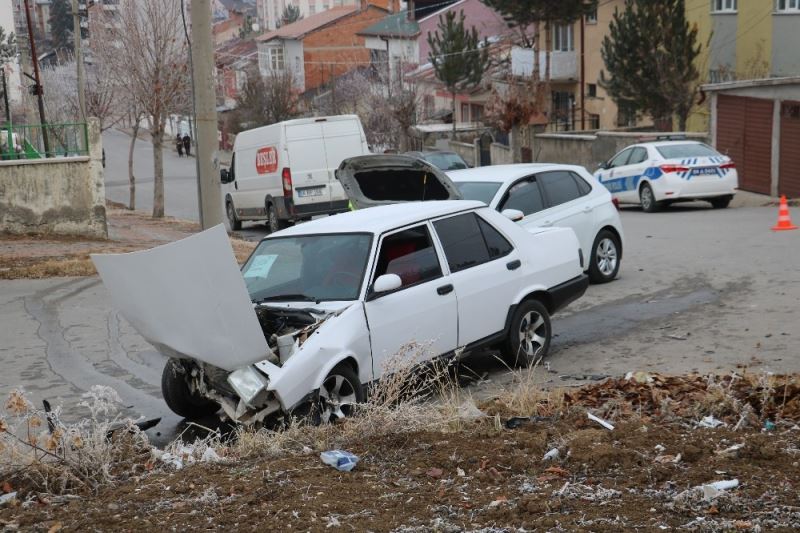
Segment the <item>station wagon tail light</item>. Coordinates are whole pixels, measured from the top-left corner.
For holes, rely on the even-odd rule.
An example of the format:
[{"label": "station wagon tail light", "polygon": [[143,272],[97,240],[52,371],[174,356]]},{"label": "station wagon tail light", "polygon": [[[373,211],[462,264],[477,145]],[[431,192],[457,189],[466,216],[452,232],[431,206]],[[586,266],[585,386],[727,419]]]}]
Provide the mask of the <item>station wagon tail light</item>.
[{"label": "station wagon tail light", "polygon": [[282,182],[283,186],[284,196],[292,196],[292,180],[291,173],[290,169],[287,167],[282,169]]},{"label": "station wagon tail light", "polygon": [[735,163],[731,161],[731,162],[726,163],[719,166],[721,167],[718,168],[725,169],[735,169],[736,167]]},{"label": "station wagon tail light", "polygon": [[689,168],[682,166],[670,164],[665,164],[660,166],[660,169],[665,173],[685,172],[689,170]]}]

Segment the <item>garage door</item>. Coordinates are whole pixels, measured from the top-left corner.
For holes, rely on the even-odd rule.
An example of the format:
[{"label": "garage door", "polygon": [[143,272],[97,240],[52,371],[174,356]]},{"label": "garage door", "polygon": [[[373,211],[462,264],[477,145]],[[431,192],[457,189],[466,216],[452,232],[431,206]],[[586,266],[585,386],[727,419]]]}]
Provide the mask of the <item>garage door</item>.
[{"label": "garage door", "polygon": [[744,190],[765,194],[770,194],[771,174],[771,148],[773,109],[773,101],[769,100],[723,95],[718,96],[717,118],[717,148],[721,153],[729,155],[737,166],[739,178],[739,187]]},{"label": "garage door", "polygon": [[781,119],[781,132],[779,174],[779,193],[791,198],[800,198],[800,152],[798,148],[800,144],[800,102],[788,102],[782,102]]}]

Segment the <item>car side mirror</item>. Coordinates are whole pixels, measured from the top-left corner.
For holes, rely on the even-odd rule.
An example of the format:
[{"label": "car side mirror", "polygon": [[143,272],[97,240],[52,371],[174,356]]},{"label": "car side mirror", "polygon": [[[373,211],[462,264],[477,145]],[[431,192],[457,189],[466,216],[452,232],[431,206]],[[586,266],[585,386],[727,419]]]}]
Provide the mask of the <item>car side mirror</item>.
[{"label": "car side mirror", "polygon": [[521,211],[514,209],[506,209],[501,212],[501,214],[513,222],[518,222],[524,219],[525,214]]},{"label": "car side mirror", "polygon": [[605,162],[602,162],[598,163],[598,169],[602,170],[606,170],[610,168],[609,162],[603,161]]},{"label": "car side mirror", "polygon": [[378,294],[386,293],[400,288],[402,285],[402,279],[396,274],[384,274],[376,279],[373,285],[373,293]]},{"label": "car side mirror", "polygon": [[226,184],[231,182],[232,181],[230,171],[227,169],[221,169],[220,172],[220,180],[222,184]]}]

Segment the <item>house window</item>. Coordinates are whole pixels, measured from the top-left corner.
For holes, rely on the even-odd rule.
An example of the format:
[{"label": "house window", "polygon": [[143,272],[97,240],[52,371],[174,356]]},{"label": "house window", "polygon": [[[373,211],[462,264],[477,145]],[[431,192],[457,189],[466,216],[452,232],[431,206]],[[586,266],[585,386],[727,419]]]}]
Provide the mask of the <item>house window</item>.
[{"label": "house window", "polygon": [[553,36],[553,51],[574,51],[574,43],[573,26],[570,24],[566,25],[558,25],[554,27]]},{"label": "house window", "polygon": [[435,108],[435,99],[433,95],[424,95],[423,102],[425,116],[426,118],[430,117],[434,114]]},{"label": "house window", "polygon": [[597,12],[597,7],[595,7],[592,11],[587,14],[585,18],[587,24],[597,24],[598,17]]},{"label": "house window", "polygon": [[[737,0],[712,0],[712,12],[737,12]],[[798,0],[792,0],[796,2]]]},{"label": "house window", "polygon": [[618,127],[628,127],[636,125],[636,109],[632,103],[624,101],[618,101],[618,108],[617,123]]},{"label": "house window", "polygon": [[791,13],[800,13],[800,0],[776,0],[776,6],[775,8],[776,12]]},{"label": "house window", "polygon": [[470,122],[470,108],[469,104],[461,104],[461,121],[464,122]]},{"label": "house window", "polygon": [[552,96],[553,101],[552,110],[552,115],[549,122],[554,126],[555,131],[568,131],[573,129],[574,121],[574,107],[575,99],[573,93],[564,91],[553,91]]},{"label": "house window", "polygon": [[310,4],[309,5],[309,16],[316,14],[316,4],[312,3]]},{"label": "house window", "polygon": [[594,130],[599,130],[600,128],[600,115],[596,114],[589,114],[588,117],[589,121],[588,119],[589,124],[588,125],[589,129]]},{"label": "house window", "polygon": [[284,55],[282,47],[275,47],[270,49],[270,69],[273,71],[280,71],[284,70]]},{"label": "house window", "polygon": [[592,98],[597,97],[597,85],[595,84],[587,84],[587,96]]},{"label": "house window", "polygon": [[470,108],[470,116],[472,122],[480,122],[483,120],[484,110],[484,106],[480,105],[472,104]]}]

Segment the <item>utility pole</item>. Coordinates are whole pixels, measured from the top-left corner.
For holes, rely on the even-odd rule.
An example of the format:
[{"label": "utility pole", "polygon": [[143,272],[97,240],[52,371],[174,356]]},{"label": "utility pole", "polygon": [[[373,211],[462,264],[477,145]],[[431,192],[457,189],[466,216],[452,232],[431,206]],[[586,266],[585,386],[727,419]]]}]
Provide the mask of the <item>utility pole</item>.
[{"label": "utility pole", "polygon": [[46,159],[50,153],[47,131],[44,105],[43,98],[43,88],[41,84],[38,59],[32,27],[29,4],[29,0],[24,0],[27,27],[31,50],[33,69],[34,67],[34,77],[36,94],[38,98],[38,104],[42,133],[44,150]]},{"label": "utility pole", "polygon": [[222,213],[220,183],[216,165],[218,146],[217,134],[218,130],[215,87],[213,75],[214,63],[214,54],[211,18],[211,7],[210,0],[194,0],[191,5],[191,52],[195,99],[194,104],[195,122],[197,134],[196,155],[198,166],[200,216],[201,228],[206,229],[222,223]]},{"label": "utility pole", "polygon": [[85,97],[85,82],[84,67],[82,51],[82,44],[79,5],[78,0],[72,0],[73,23],[74,43],[74,51],[77,70],[77,76],[78,92],[80,113],[84,124],[87,120],[87,113]]}]

